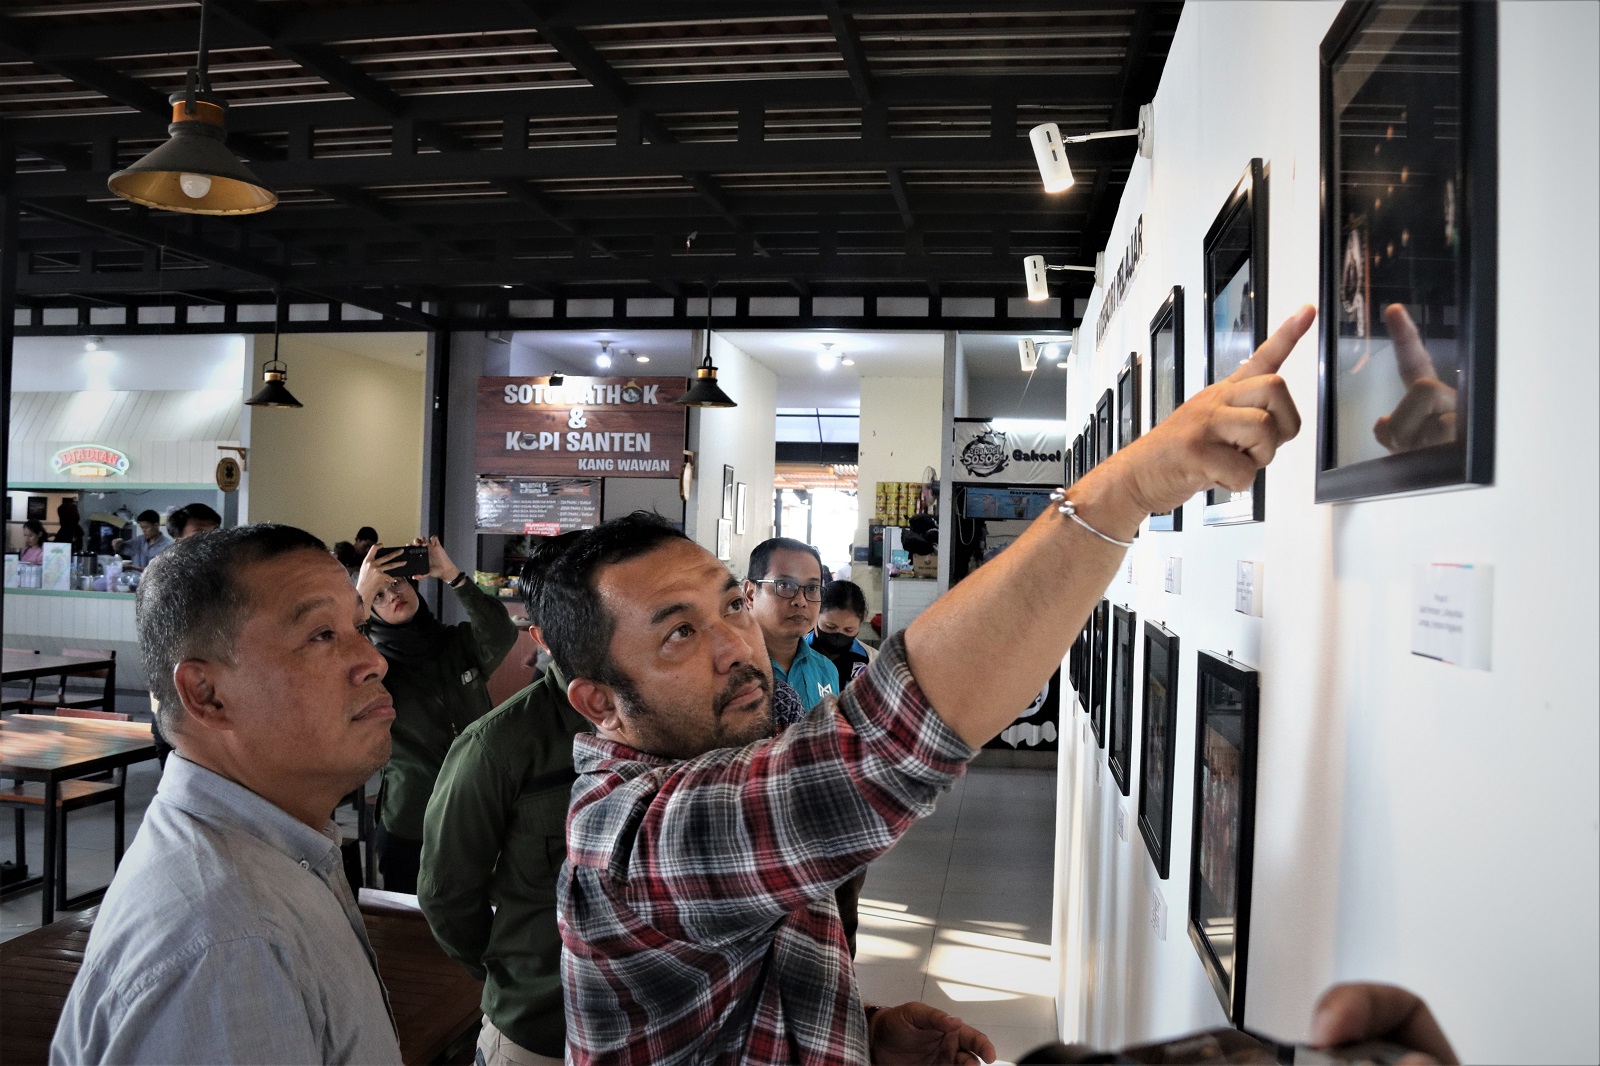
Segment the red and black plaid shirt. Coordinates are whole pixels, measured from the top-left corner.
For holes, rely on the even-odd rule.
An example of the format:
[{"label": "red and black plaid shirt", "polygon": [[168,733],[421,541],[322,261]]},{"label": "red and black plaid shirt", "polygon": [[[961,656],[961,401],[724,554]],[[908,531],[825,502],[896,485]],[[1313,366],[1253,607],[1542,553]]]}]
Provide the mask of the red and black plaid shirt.
[{"label": "red and black plaid shirt", "polygon": [[928,814],[974,753],[930,708],[906,665],[902,639],[896,636],[855,684],[773,739],[675,762],[585,733],[575,739],[574,760],[579,776],[568,818],[568,859],[557,890],[570,1061],[663,1066],[673,1063],[867,1063],[869,1056],[866,1023],[834,897],[835,886],[890,848],[915,820]]}]

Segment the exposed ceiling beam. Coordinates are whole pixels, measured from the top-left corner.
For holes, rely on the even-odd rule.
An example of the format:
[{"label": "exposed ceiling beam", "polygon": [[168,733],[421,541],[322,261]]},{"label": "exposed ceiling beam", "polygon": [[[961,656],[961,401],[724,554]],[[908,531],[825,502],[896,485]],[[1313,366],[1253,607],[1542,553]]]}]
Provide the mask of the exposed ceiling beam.
[{"label": "exposed ceiling beam", "polygon": [[853,90],[858,101],[863,104],[871,102],[873,86],[870,70],[861,38],[850,15],[842,10],[838,0],[823,0],[823,8],[826,13],[831,30],[837,43]]}]

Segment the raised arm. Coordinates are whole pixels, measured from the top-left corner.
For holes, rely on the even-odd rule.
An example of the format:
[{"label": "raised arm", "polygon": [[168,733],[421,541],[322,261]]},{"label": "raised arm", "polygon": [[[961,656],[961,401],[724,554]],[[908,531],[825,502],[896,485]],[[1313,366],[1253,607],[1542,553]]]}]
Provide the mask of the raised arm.
[{"label": "raised arm", "polygon": [[[906,634],[907,656],[912,673],[935,710],[970,746],[980,746],[1008,725],[1045,684],[1115,574],[1125,551],[1051,508],[1009,548],[940,599],[915,621]],[[1300,419],[1278,369],[1314,319],[1315,309],[1308,305],[1292,316],[1233,374],[1190,398],[1159,426],[1097,467],[1067,491],[1079,517],[1106,537],[1129,542],[1147,515],[1173,509],[1198,492],[1217,486],[1242,491],[1273,457],[1279,445],[1299,433]]]}]

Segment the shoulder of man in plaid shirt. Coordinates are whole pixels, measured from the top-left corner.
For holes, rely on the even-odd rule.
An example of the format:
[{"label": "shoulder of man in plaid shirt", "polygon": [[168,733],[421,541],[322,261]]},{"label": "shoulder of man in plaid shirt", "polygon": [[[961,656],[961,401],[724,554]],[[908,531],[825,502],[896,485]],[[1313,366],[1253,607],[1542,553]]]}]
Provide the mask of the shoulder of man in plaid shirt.
[{"label": "shoulder of man in plaid shirt", "polygon": [[909,671],[898,635],[845,693],[770,740],[674,762],[582,733],[575,744],[576,784],[568,819],[568,862],[558,888],[570,1057],[576,1063],[662,1064],[679,1062],[828,1063],[868,1061],[867,1028],[833,894],[837,885],[888,849],[959,775],[974,752],[931,709]]}]

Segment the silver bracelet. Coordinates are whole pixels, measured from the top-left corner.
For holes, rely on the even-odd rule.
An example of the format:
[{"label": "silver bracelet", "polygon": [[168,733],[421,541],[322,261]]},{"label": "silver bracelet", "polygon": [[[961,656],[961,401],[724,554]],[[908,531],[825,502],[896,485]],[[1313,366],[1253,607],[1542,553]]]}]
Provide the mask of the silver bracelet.
[{"label": "silver bracelet", "polygon": [[1067,498],[1065,487],[1052,491],[1049,498],[1060,505],[1057,508],[1058,512],[1095,536],[1113,545],[1126,549],[1133,547],[1133,542],[1118,540],[1102,532],[1088,523],[1078,515],[1075,504]]}]

